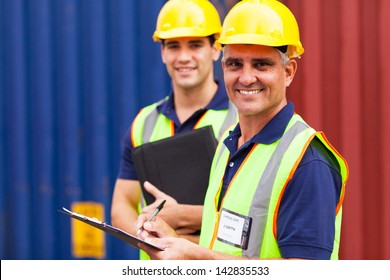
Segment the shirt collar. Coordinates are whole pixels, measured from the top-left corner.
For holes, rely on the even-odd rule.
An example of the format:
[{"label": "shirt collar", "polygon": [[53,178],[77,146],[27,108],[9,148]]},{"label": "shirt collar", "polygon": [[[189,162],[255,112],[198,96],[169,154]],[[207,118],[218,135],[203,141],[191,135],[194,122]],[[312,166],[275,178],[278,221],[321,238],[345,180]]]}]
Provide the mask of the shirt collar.
[{"label": "shirt collar", "polygon": [[[229,106],[229,99],[228,99],[224,84],[217,80],[214,81],[218,84],[218,88],[216,93],[210,102],[204,109],[209,110],[207,109],[218,110],[227,110]],[[167,99],[159,105],[157,107],[158,112],[163,114],[167,116],[170,116],[174,110],[174,94],[172,90],[171,92]]]},{"label": "shirt collar", "polygon": [[[294,114],[294,106],[292,102],[288,102],[288,104],[269,121],[263,129],[250,140],[248,144],[254,143],[270,144],[276,141],[281,138],[290,120]],[[237,138],[241,136],[240,124],[238,123],[237,125],[231,133],[229,138]]]}]

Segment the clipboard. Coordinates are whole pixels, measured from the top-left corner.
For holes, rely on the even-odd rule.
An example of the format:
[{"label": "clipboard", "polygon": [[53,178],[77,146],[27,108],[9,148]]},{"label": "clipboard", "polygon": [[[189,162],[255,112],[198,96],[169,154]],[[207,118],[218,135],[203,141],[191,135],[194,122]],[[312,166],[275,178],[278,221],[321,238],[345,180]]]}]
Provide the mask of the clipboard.
[{"label": "clipboard", "polygon": [[137,147],[132,150],[132,156],[137,175],[141,185],[143,195],[148,205],[154,202],[155,198],[143,188],[144,182],[147,181],[156,186],[159,190],[176,199],[179,204],[203,205],[208,183],[212,160],[218,143],[214,135],[212,126],[207,126],[192,131],[180,133],[168,138],[146,143]]},{"label": "clipboard", "polygon": [[63,207],[62,210],[58,210],[59,213],[66,215],[73,218],[90,225],[103,231],[117,238],[118,238],[134,247],[140,249],[137,243],[142,243],[159,250],[163,252],[163,249],[147,242],[120,229],[101,221],[96,218],[92,218],[69,210]]}]

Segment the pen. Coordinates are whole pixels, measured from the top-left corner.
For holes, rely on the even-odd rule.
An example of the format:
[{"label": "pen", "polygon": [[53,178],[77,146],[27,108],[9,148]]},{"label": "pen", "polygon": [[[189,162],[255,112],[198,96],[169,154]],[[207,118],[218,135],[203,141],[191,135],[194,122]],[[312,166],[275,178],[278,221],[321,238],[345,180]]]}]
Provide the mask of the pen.
[{"label": "pen", "polygon": [[[150,221],[160,212],[164,205],[166,201],[165,199],[151,214],[145,222],[149,222]],[[137,235],[144,230],[143,225],[139,230],[138,228]]]}]

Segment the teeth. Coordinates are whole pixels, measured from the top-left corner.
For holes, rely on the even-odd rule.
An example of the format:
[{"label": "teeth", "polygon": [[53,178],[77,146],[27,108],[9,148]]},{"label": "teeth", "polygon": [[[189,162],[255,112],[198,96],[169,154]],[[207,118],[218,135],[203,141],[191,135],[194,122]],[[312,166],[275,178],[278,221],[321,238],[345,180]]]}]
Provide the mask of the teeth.
[{"label": "teeth", "polygon": [[183,72],[189,72],[193,70],[193,68],[178,68],[178,71]]},{"label": "teeth", "polygon": [[240,94],[247,95],[252,95],[259,94],[260,92],[260,90],[239,90]]}]

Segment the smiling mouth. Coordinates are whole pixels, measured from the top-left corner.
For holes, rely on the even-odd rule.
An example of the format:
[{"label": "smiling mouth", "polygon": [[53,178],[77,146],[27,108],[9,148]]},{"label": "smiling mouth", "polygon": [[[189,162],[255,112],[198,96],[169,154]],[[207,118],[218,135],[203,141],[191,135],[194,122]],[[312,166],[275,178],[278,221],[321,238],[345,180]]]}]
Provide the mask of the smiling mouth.
[{"label": "smiling mouth", "polygon": [[263,91],[261,90],[238,90],[239,93],[243,95],[254,95],[259,94]]},{"label": "smiling mouth", "polygon": [[194,70],[196,68],[190,67],[192,68],[188,67],[185,67],[187,68],[176,68],[176,71],[186,73],[186,72],[190,72]]}]

